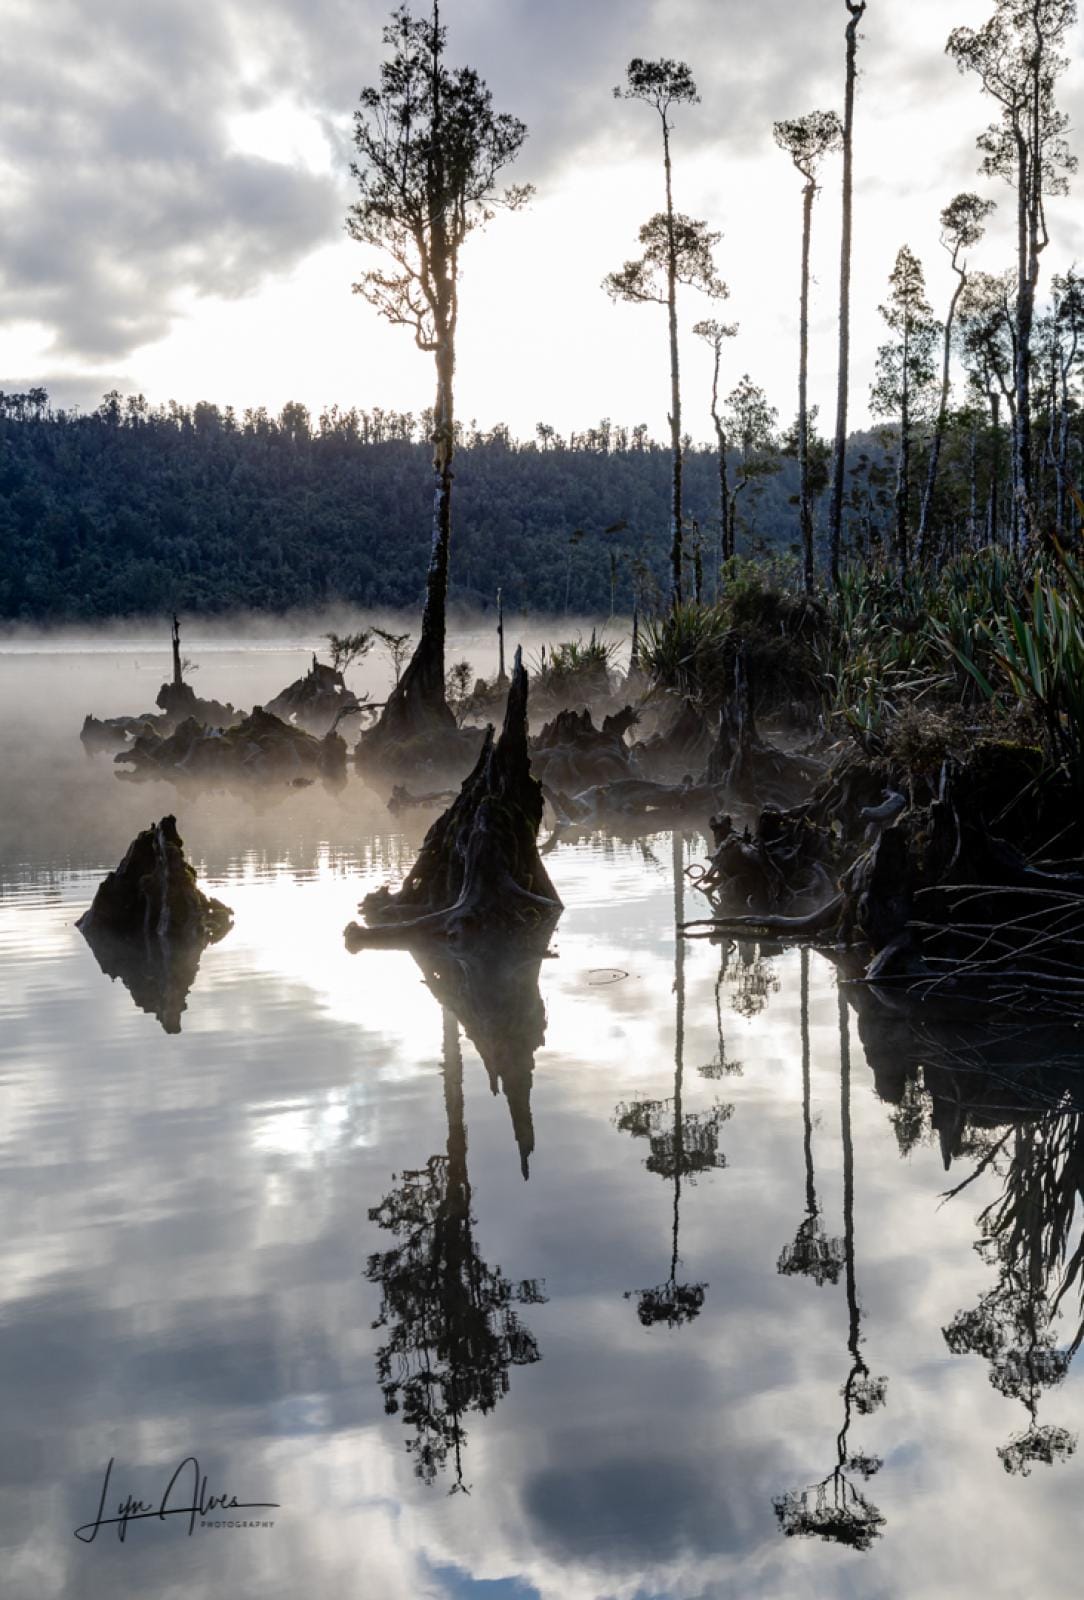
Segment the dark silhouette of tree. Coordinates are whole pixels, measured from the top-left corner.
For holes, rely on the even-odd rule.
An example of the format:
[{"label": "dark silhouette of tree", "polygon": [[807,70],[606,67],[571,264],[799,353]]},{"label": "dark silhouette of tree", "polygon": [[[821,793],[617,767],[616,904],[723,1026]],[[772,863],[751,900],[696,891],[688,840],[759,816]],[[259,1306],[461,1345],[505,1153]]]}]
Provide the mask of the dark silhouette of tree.
[{"label": "dark silhouette of tree", "polygon": [[[1061,1426],[1040,1423],[1038,1412],[1043,1391],[1061,1385],[1084,1338],[1083,1320],[1068,1345],[1059,1346],[1057,1318],[1072,1289],[1081,1295],[1084,1243],[1075,1237],[1076,1208],[1084,1193],[1084,1124],[1078,1112],[1057,1110],[1015,1127],[1001,1195],[980,1213],[977,1253],[997,1270],[996,1282],[970,1311],[961,1311],[942,1332],[953,1354],[978,1354],[988,1362],[991,1385],[1000,1393],[1021,1403],[1028,1415],[1028,1426],[997,1451],[1007,1473],[1028,1476],[1034,1464],[1066,1459],[1075,1453],[1077,1438]],[[977,1170],[993,1164],[999,1145]]]},{"label": "dark silhouette of tree", "polygon": [[672,479],[670,526],[671,600],[676,606],[682,599],[683,483],[683,445],[677,308],[678,284],[696,288],[714,298],[725,298],[729,292],[716,274],[712,253],[721,236],[710,232],[705,224],[675,212],[673,197],[671,139],[673,128],[671,113],[675,105],[700,103],[688,64],[668,58],[650,61],[635,57],[628,65],[625,85],[615,88],[614,97],[640,101],[658,113],[662,129],[665,184],[665,210],[652,216],[640,230],[641,256],[604,280],[604,288],[611,297],[636,303],[656,302],[667,306],[671,383],[669,422],[671,435]]},{"label": "dark silhouette of tree", "polygon": [[813,205],[818,189],[817,176],[820,164],[827,155],[842,148],[843,129],[836,112],[811,112],[798,119],[775,122],[773,131],[776,143],[789,154],[796,168],[804,179],[800,296],[799,399],[797,422],[797,449],[800,475],[799,514],[803,556],[803,573],[806,592],[812,593],[814,586],[814,535],[809,463],[809,425],[808,380],[810,274]]},{"label": "dark silhouette of tree", "polygon": [[1058,542],[1063,543],[1068,533],[1068,506],[1070,487],[1070,451],[1075,402],[1071,395],[1072,378],[1079,368],[1084,347],[1084,281],[1073,267],[1064,275],[1056,275],[1052,282],[1053,295],[1050,313],[1047,318],[1050,382],[1047,454],[1055,471],[1054,528]]},{"label": "dark silhouette of tree", "polygon": [[1069,63],[1061,48],[1077,16],[1076,0],[995,0],[995,11],[981,29],[956,28],[945,47],[961,71],[972,71],[999,108],[997,119],[977,140],[983,158],[981,170],[1010,182],[1017,190],[1017,261],[1015,321],[1014,512],[1014,542],[1019,550],[1034,533],[1031,409],[1032,339],[1041,257],[1049,242],[1045,205],[1048,196],[1067,193],[1067,177],[1078,165],[1065,140],[1070,121],[1055,103],[1055,84]]},{"label": "dark silhouette of tree", "polygon": [[541,1358],[535,1338],[520,1320],[516,1305],[544,1303],[542,1288],[535,1279],[514,1283],[481,1259],[475,1241],[463,1100],[462,1061],[455,1018],[445,1011],[443,1079],[448,1132],[445,1154],[431,1157],[423,1168],[403,1173],[394,1189],[368,1215],[394,1236],[395,1245],[370,1257],[365,1275],[382,1289],[381,1312],[373,1326],[389,1332],[377,1356],[377,1371],[388,1415],[400,1412],[415,1436],[407,1442],[417,1477],[430,1486],[453,1457],[456,1482],[451,1491],[465,1490],[463,1454],[467,1438],[464,1419],[471,1410],[487,1414],[508,1391],[510,1367],[536,1363]]},{"label": "dark silhouette of tree", "polygon": [[837,1284],[844,1261],[844,1241],[826,1236],[815,1188],[812,1137],[809,1008],[809,952],[804,947],[801,951],[801,1036],[803,1103],[803,1140],[806,1180],[806,1213],[799,1227],[793,1244],[784,1245],[776,1268],[782,1276],[807,1276],[820,1287],[826,1283]]},{"label": "dark silhouette of tree", "polygon": [[679,931],[684,919],[684,869],[682,836],[673,832],[673,859],[675,914],[675,1065],[673,1098],[619,1104],[615,1112],[618,1129],[648,1141],[650,1152],[645,1162],[647,1169],[673,1183],[672,1244],[669,1278],[663,1284],[637,1292],[638,1318],[646,1328],[664,1323],[673,1329],[695,1319],[703,1305],[707,1284],[678,1282],[680,1258],[680,1207],[683,1180],[694,1184],[698,1176],[726,1166],[725,1154],[717,1148],[722,1126],[733,1113],[733,1105],[716,1104],[702,1113],[684,1110],[685,945]]},{"label": "dark silhouette of tree", "polygon": [[379,641],[387,656],[393,670],[395,684],[398,685],[401,679],[403,669],[409,650],[411,637],[409,631],[399,634],[374,626],[372,633],[375,639]]},{"label": "dark silhouette of tree", "polygon": [[848,1440],[854,1413],[866,1418],[886,1403],[887,1378],[873,1376],[861,1352],[861,1315],[856,1286],[854,1218],[854,1157],[850,1107],[850,1072],[849,1011],[841,990],[839,1004],[841,1076],[841,1132],[843,1155],[843,1185],[845,1286],[849,1317],[847,1346],[852,1362],[841,1392],[844,1403],[843,1423],[836,1439],[836,1463],[824,1479],[803,1489],[787,1492],[772,1502],[782,1531],[789,1537],[817,1537],[864,1551],[869,1549],[885,1525],[885,1517],[856,1484],[857,1477],[867,1480],[876,1474],[882,1463],[878,1457],[852,1451]]},{"label": "dark silhouette of tree", "polygon": [[[1001,406],[1005,404],[1015,433],[1016,394],[1014,384],[1015,356],[1015,332],[1011,307],[1012,275],[994,276],[984,273],[970,274],[958,306],[959,345],[972,393],[986,402],[991,418],[989,505],[987,515],[987,536],[991,544],[998,542],[1000,528],[999,503],[1001,488]],[[1013,454],[1012,470],[1015,475],[1015,458]]]},{"label": "dark silhouette of tree", "polygon": [[[725,424],[728,436],[738,453],[738,464],[730,494],[729,526],[732,546],[735,542],[736,523],[739,498],[753,485],[752,498],[756,498],[765,478],[778,472],[776,427],[778,420],[778,411],[769,404],[764,390],[752,382],[749,374],[745,374],[725,401]],[[750,514],[749,525],[754,523]]]},{"label": "dark silhouette of tree", "polygon": [[920,262],[905,244],[899,251],[890,280],[890,296],[879,312],[896,338],[878,351],[876,379],[871,391],[871,407],[876,415],[899,417],[899,448],[895,503],[896,552],[902,577],[906,578],[910,563],[910,518],[911,468],[914,424],[929,407],[935,374],[934,355],[939,329],[926,298],[925,276]]},{"label": "dark silhouette of tree", "polygon": [[727,452],[728,444],[725,422],[719,409],[719,385],[723,347],[727,339],[734,337],[738,331],[738,324],[723,324],[715,320],[702,320],[694,325],[693,332],[708,343],[713,355],[713,370],[710,409],[716,438],[719,479],[719,523],[720,531],[718,557],[720,566],[734,556],[734,547]]},{"label": "dark silhouette of tree", "polygon": [[706,1079],[715,1080],[727,1077],[744,1075],[744,1066],[740,1060],[728,1058],[723,1019],[722,994],[723,986],[731,972],[731,957],[735,950],[734,942],[728,940],[722,942],[719,970],[714,987],[714,997],[718,1046],[717,1059],[698,1068],[699,1074]]},{"label": "dark silhouette of tree", "polygon": [[849,16],[846,32],[846,65],[842,146],[843,154],[839,337],[836,421],[832,473],[832,487],[829,516],[829,550],[831,583],[836,586],[839,582],[843,510],[846,481],[846,460],[849,394],[851,265],[853,230],[853,143],[857,58],[858,28],[866,10],[867,0],[844,0]]},{"label": "dark silhouette of tree", "polygon": [[947,417],[951,382],[951,356],[956,314],[968,281],[968,267],[963,252],[981,241],[987,219],[996,208],[994,203],[971,193],[960,193],[941,212],[941,243],[949,253],[952,267],[957,279],[944,326],[941,389],[931,441],[926,481],[921,506],[917,538],[917,555],[920,562],[926,560],[931,515],[938,478]]},{"label": "dark silhouette of tree", "polygon": [[358,156],[351,169],[362,194],[348,215],[347,229],[352,238],[391,256],[391,268],[367,270],[355,287],[389,322],[410,328],[420,349],[434,354],[437,389],[432,414],[434,489],[432,548],[421,634],[413,658],[390,695],[375,733],[377,738],[416,733],[427,723],[452,727],[455,721],[446,703],[444,651],[455,437],[453,390],[458,329],[460,253],[469,235],[488,221],[497,205],[518,209],[530,195],[526,186],[497,191],[498,174],[516,157],[527,134],[522,121],[493,109],[491,92],[472,68],[449,69],[444,62],[446,36],[435,0],[430,20],[413,18],[405,5],[396,10],[383,38],[391,57],[381,64],[379,86],[363,90],[353,132]]}]

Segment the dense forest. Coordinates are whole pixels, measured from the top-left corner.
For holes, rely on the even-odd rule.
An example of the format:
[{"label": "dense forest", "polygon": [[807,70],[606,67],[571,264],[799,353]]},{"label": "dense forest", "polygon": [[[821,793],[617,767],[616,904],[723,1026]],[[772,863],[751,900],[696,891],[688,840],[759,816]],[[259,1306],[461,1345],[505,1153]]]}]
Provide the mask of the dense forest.
[{"label": "dense forest", "polygon": [[[430,550],[431,481],[426,421],[394,413],[325,412],[317,421],[296,404],[275,418],[261,411],[237,417],[210,405],[156,409],[110,395],[91,416],[52,412],[40,391],[0,397],[0,614],[10,619],[90,618],[178,609],[197,614],[240,607],[276,610],[342,599],[362,607],[416,607],[423,591]],[[529,444],[517,443],[502,426],[485,433],[464,430],[456,471],[456,536],[450,594],[464,603],[489,604],[500,585],[511,608],[609,614],[612,602],[627,613],[635,584],[649,597],[664,570],[670,456],[640,428],[629,431],[605,423],[567,441],[546,428]],[[767,542],[785,549],[793,533],[794,466],[786,461],[784,471],[757,476],[745,492],[741,539],[749,552]],[[712,450],[688,450],[689,510],[703,529],[706,569],[716,568],[707,551],[717,539],[717,473]]]},{"label": "dense forest", "polygon": [[[432,487],[428,415],[329,409],[314,419],[302,405],[237,413],[213,405],[149,407],[143,399],[110,393],[90,415],[51,409],[44,390],[0,394],[0,617],[44,621],[183,611],[200,614],[243,608],[277,610],[343,600],[363,608],[418,606],[429,560]],[[502,425],[485,432],[457,425],[456,537],[451,569],[451,597],[463,604],[488,606],[500,586],[510,608],[554,615],[628,613],[636,599],[648,610],[665,595],[672,455],[641,426],[629,429],[606,421],[565,439],[542,423],[534,440],[517,442]],[[1011,524],[1010,437],[985,405],[950,410],[940,451],[937,501],[939,538],[955,549],[1009,537]],[[768,424],[726,453],[736,556],[769,563],[778,578],[797,572],[799,483],[794,429],[780,433],[770,412]],[[889,554],[894,544],[900,429],[890,426],[850,437],[843,547],[856,555]],[[1078,523],[1068,483],[1079,480],[1084,437],[1075,386],[1081,365],[1074,359],[1063,405],[1058,384],[1048,385],[1034,416],[1036,475],[1049,524]],[[721,576],[721,505],[717,449],[684,441],[689,588],[716,599]],[[826,539],[827,446],[813,438],[816,540],[822,558]],[[918,429],[912,446],[910,516],[917,523],[930,451],[930,430]]]}]

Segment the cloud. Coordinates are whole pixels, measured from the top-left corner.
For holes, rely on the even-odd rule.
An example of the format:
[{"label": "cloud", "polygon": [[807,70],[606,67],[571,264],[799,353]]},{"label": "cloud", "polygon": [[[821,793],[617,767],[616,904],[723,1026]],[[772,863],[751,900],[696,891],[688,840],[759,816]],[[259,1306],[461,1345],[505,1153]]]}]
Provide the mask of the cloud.
[{"label": "cloud", "polygon": [[[105,0],[94,9],[73,0],[8,0],[0,116],[0,328],[7,336],[9,367],[79,384],[74,397],[89,405],[127,369],[118,387],[278,405],[293,392],[315,405],[350,393],[367,404],[414,405],[419,369],[405,343],[347,298],[357,259],[342,230],[350,195],[351,118],[361,86],[376,82],[391,0],[155,0]],[[632,249],[638,222],[661,201],[659,122],[647,109],[611,99],[632,54],[688,59],[703,101],[676,114],[675,181],[679,205],[725,233],[720,262],[742,330],[732,358],[791,406],[798,201],[793,171],[772,142],[772,121],[842,102],[846,13],[840,0],[798,7],[790,0],[611,0],[595,7],[576,0],[443,0],[450,64],[472,63],[491,86],[495,106],[523,118],[530,134],[512,176],[538,185],[534,218],[516,218],[506,244],[498,221],[465,276],[460,395],[465,414],[491,418],[511,328],[533,380],[527,392],[502,395],[504,414],[521,433],[546,413],[567,428],[611,409],[614,392],[628,393],[628,414],[662,431],[665,384],[645,318],[600,304],[598,279]],[[943,0],[914,0],[905,8],[870,8],[861,30],[857,152],[853,404],[861,417],[881,328],[876,312],[896,248],[906,238],[924,259],[937,305],[954,287],[937,243],[937,215],[954,191],[973,187],[1002,201],[978,265],[997,265],[1011,254],[1011,193],[979,178],[974,141],[992,108],[946,56]],[[838,262],[838,164],[828,166],[816,224],[812,393],[828,419],[835,390],[832,294]],[[1051,205],[1055,237],[1046,270],[1063,270],[1084,239],[1070,201]],[[361,396],[356,362],[341,359],[343,326],[366,342]],[[956,0],[953,22],[975,25],[989,12],[989,0]],[[1070,113],[1080,107],[1080,72],[1075,67],[1061,87]],[[580,356],[574,386],[555,329]],[[524,303],[546,307],[546,315],[524,321]],[[691,430],[710,436],[703,404]]]},{"label": "cloud", "polygon": [[245,87],[246,56],[233,7],[158,6],[150,13],[116,2],[93,16],[71,3],[47,8],[16,8],[8,59],[19,61],[19,71],[9,73],[0,120],[0,169],[6,174],[0,206],[0,318],[46,324],[57,355],[112,362],[167,332],[183,298],[210,294],[231,297],[250,293],[270,276],[287,270],[337,231],[342,211],[335,177],[230,148],[229,114],[270,89]]},{"label": "cloud", "polygon": [[[43,7],[16,0],[6,41],[9,70],[0,116],[0,237],[0,319],[43,324],[52,334],[50,357],[114,363],[163,336],[193,298],[247,296],[339,236],[346,202],[350,115],[362,84],[376,79],[386,5],[344,0],[229,0],[213,7],[173,0],[148,8],[127,0],[109,0],[91,13],[74,0]],[[770,116],[826,95],[840,52],[840,31],[811,19],[792,24],[784,0],[731,0],[721,27],[717,9],[699,0],[624,0],[618,5],[587,7],[578,0],[468,0],[445,8],[450,60],[475,63],[490,83],[497,106],[523,116],[531,133],[516,174],[546,186],[594,146],[653,153],[658,130],[642,107],[615,107],[609,95],[632,53],[689,55],[700,81],[705,103],[680,114],[680,138],[686,151],[726,138],[738,147],[763,138]],[[297,108],[319,132],[326,150],[324,169],[234,148],[231,119],[285,105]],[[784,10],[787,14],[788,49],[778,47]],[[795,31],[800,35],[801,70],[795,83]]]}]

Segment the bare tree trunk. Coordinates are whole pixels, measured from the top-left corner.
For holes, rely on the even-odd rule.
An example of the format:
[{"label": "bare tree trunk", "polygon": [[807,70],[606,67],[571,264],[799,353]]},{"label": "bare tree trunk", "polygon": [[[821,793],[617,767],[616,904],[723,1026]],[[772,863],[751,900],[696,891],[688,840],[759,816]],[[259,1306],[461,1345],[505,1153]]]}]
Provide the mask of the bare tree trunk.
[{"label": "bare tree trunk", "polygon": [[719,482],[720,558],[724,563],[734,555],[732,531],[731,508],[726,432],[718,406],[718,395],[721,355],[717,347],[715,351],[711,405],[711,414],[717,441]]},{"label": "bare tree trunk", "polygon": [[803,228],[801,270],[798,447],[800,482],[800,523],[803,553],[803,569],[805,592],[811,596],[814,588],[814,539],[812,505],[810,489],[808,391],[810,267],[812,215],[816,189],[816,182],[811,177],[803,192]]},{"label": "bare tree trunk", "polygon": [[505,687],[507,683],[507,675],[505,669],[505,651],[503,605],[503,590],[499,587],[497,591],[497,603],[498,621],[497,625],[498,643],[498,687]]},{"label": "bare tree trunk", "polygon": [[959,280],[951,301],[944,334],[942,381],[939,403],[933,434],[926,482],[922,501],[917,539],[917,559],[920,564],[925,563],[928,553],[929,525],[937,482],[946,423],[951,380],[951,340],[958,304],[966,282],[966,272],[957,268]]},{"label": "bare tree trunk", "polygon": [[975,549],[978,545],[978,493],[977,470],[977,438],[978,434],[977,423],[973,421],[970,432],[969,453],[969,502],[968,541],[970,548]]},{"label": "bare tree trunk", "polygon": [[999,537],[998,500],[1000,489],[1000,396],[995,392],[990,392],[989,397],[991,412],[992,450],[989,515],[989,541],[992,546],[996,546]]},{"label": "bare tree trunk", "polygon": [[1068,368],[1063,362],[1060,385],[1058,438],[1055,463],[1056,479],[1056,532],[1059,543],[1064,543],[1067,530],[1069,448],[1070,444],[1070,419],[1068,377]]},{"label": "bare tree trunk", "polygon": [[436,369],[436,393],[433,413],[434,481],[432,540],[421,632],[414,654],[386,703],[378,723],[363,739],[377,748],[388,740],[409,738],[432,729],[456,729],[456,720],[446,701],[445,682],[446,609],[451,535],[451,511],[455,433],[453,393],[457,315],[457,258],[449,241],[446,216],[447,196],[440,83],[440,29],[438,0],[434,0],[431,96],[433,136],[431,166],[428,177],[431,219],[430,270],[435,292],[431,301],[435,335],[432,346]]},{"label": "bare tree trunk", "polygon": [[171,639],[172,651],[172,680],[174,687],[181,687],[183,682],[182,666],[180,648],[180,627],[178,614],[174,613],[172,617]]},{"label": "bare tree trunk", "polygon": [[682,602],[683,479],[679,353],[676,295],[677,270],[672,189],[672,169],[668,126],[664,117],[663,124],[668,240],[667,286],[671,381],[671,402],[669,418],[671,435],[672,465],[671,526],[671,576],[672,606]]},{"label": "bare tree trunk", "polygon": [[427,726],[455,727],[455,719],[445,698],[446,609],[451,531],[454,437],[452,398],[454,347],[447,337],[435,352],[438,378],[434,414],[434,484],[432,542],[420,639],[400,681],[390,694],[373,734],[390,738],[408,738],[425,731]]},{"label": "bare tree trunk", "polygon": [[850,325],[850,287],[853,220],[853,137],[858,27],[866,7],[866,0],[845,0],[850,17],[846,32],[846,77],[843,140],[843,205],[841,251],[839,335],[839,359],[836,422],[829,521],[830,573],[833,586],[839,583],[843,508],[845,490],[849,387]]},{"label": "bare tree trunk", "polygon": [[1037,253],[1033,255],[1029,247],[1036,230],[1029,202],[1032,183],[1030,165],[1032,157],[1025,134],[1017,131],[1018,245],[1018,277],[1014,379],[1015,409],[1013,436],[1013,472],[1014,496],[1013,538],[1017,552],[1022,551],[1030,534],[1032,481],[1031,462],[1030,371],[1035,289],[1038,270]]},{"label": "bare tree trunk", "polygon": [[908,339],[905,332],[903,355],[903,385],[901,403],[901,423],[900,444],[895,501],[897,554],[899,559],[901,579],[906,582],[909,570],[909,544],[908,511],[910,484],[911,432],[910,423],[910,389],[908,375]]}]

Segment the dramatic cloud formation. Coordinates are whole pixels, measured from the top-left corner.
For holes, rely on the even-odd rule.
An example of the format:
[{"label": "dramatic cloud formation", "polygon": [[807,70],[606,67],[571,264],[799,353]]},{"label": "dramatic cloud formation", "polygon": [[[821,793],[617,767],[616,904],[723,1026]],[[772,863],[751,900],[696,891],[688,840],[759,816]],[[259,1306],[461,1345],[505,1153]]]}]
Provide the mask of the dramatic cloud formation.
[{"label": "dramatic cloud formation", "polygon": [[[29,375],[89,404],[112,382],[151,394],[277,406],[290,397],[417,408],[428,400],[429,372],[405,342],[348,295],[361,259],[341,227],[350,196],[351,115],[360,87],[377,76],[387,0],[159,0],[155,3],[8,0],[0,135],[0,383]],[[531,215],[497,222],[487,242],[472,244],[465,282],[461,388],[462,412],[529,431],[541,415],[567,429],[611,410],[662,430],[665,353],[648,311],[608,306],[598,282],[634,248],[637,226],[661,199],[657,124],[643,107],[615,104],[609,95],[631,54],[683,56],[691,62],[703,99],[677,118],[675,171],[679,205],[725,233],[719,266],[733,293],[726,315],[741,322],[730,383],[748,368],[786,415],[791,409],[799,186],[771,137],[772,120],[839,103],[846,11],[840,0],[614,0],[593,7],[580,0],[443,0],[451,60],[474,63],[492,86],[497,106],[523,116],[531,133],[516,173],[540,191]],[[871,6],[863,26],[856,176],[855,408],[862,414],[879,328],[876,311],[895,252],[906,238],[925,259],[935,305],[950,281],[937,244],[937,213],[959,188],[981,187],[974,141],[992,110],[943,54],[949,27],[983,21],[991,0],[912,0],[906,8]],[[829,165],[816,226],[813,394],[828,409],[833,386],[838,171]],[[1046,270],[1063,268],[1084,245],[1072,200],[1051,206],[1054,240]],[[986,185],[1002,205],[979,265],[999,268],[1011,255],[1011,195],[1004,185]],[[1081,105],[1081,75],[1075,63],[1061,97],[1071,114]],[[698,395],[690,395],[690,426],[704,433]],[[703,377],[691,351],[690,382]]]}]

